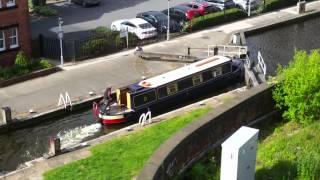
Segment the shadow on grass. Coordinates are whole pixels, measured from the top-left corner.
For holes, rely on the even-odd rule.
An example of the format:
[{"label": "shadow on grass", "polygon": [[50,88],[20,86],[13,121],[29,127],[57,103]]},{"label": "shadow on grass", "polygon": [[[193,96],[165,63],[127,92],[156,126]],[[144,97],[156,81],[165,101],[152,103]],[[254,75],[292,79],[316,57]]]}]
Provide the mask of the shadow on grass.
[{"label": "shadow on grass", "polygon": [[259,135],[259,140],[260,142],[267,138],[268,137],[273,134],[276,129],[282,126],[286,123],[288,122],[288,121],[282,118],[281,113],[282,112],[278,112],[266,121],[262,121],[252,126],[254,128],[256,128],[260,130]]},{"label": "shadow on grass", "polygon": [[297,177],[297,165],[289,161],[279,161],[279,162],[270,168],[263,168],[256,171],[256,180],[287,180],[296,179]]}]

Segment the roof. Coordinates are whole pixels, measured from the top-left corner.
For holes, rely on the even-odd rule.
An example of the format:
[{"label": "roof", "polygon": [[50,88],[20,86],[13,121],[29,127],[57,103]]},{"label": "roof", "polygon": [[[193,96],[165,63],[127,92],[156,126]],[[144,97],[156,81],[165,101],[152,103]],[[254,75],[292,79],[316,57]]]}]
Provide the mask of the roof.
[{"label": "roof", "polygon": [[132,23],[137,25],[142,24],[148,23],[149,24],[148,22],[141,18],[131,18],[133,19],[128,19],[128,21]]},{"label": "roof", "polygon": [[257,129],[252,128],[243,126],[239,129],[225,141],[222,143],[222,147],[229,149],[230,148],[235,148],[239,149],[240,148],[249,140],[260,131]]},{"label": "roof", "polygon": [[146,87],[154,88],[168,83],[196,73],[224,63],[231,61],[231,59],[227,57],[223,56],[213,56],[200,61],[199,61],[183,67],[177,69],[157,76],[144,80],[140,81],[139,84],[142,87]]}]

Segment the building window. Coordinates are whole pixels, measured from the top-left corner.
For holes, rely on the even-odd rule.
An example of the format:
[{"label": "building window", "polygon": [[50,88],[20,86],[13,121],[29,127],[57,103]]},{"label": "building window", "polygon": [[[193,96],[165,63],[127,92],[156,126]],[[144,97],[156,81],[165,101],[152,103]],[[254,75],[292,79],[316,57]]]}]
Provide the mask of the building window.
[{"label": "building window", "polygon": [[19,46],[18,41],[18,31],[16,27],[12,28],[10,28],[9,31],[9,40],[10,48],[15,48]]},{"label": "building window", "polygon": [[7,7],[11,7],[16,5],[15,2],[15,0],[8,0],[7,3]]},{"label": "building window", "polygon": [[5,35],[3,30],[1,30],[0,33],[0,51],[4,51],[5,49]]},{"label": "building window", "polygon": [[196,75],[192,77],[193,85],[197,85],[203,82],[203,80],[201,74],[197,74],[199,75]]}]

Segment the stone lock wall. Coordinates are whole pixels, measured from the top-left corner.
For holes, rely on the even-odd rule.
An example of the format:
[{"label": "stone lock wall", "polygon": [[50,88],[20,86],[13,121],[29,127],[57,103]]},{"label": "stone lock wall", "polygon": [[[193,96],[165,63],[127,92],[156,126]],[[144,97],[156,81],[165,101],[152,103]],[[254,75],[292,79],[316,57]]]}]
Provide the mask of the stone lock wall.
[{"label": "stone lock wall", "polygon": [[220,146],[221,143],[229,136],[239,128],[244,125],[254,124],[257,119],[266,119],[264,117],[268,118],[270,114],[278,114],[274,107],[274,102],[272,99],[272,88],[265,84],[252,89],[244,93],[231,101],[207,114],[207,115],[192,123],[177,133],[170,139],[165,142],[152,156],[148,161],[144,168],[141,172],[137,179],[139,180],[154,179],[158,180],[166,179],[170,179],[182,172],[196,160],[206,153],[209,149]]}]

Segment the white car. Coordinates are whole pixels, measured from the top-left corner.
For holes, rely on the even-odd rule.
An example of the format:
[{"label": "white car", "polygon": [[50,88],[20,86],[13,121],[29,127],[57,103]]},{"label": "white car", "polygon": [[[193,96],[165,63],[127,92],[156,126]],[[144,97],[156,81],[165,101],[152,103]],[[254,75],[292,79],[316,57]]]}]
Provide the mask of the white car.
[{"label": "white car", "polygon": [[259,7],[259,3],[258,0],[233,0],[236,6],[237,7],[238,7],[246,11],[249,9],[249,1],[250,3],[250,10],[253,10],[258,8]]},{"label": "white car", "polygon": [[154,27],[149,23],[143,19],[139,18],[134,18],[130,19],[125,19],[119,20],[112,22],[111,26],[111,30],[114,31],[118,31],[127,29],[129,33],[130,32],[133,33],[140,39],[144,39],[153,37],[157,35],[157,32],[155,27]]}]

